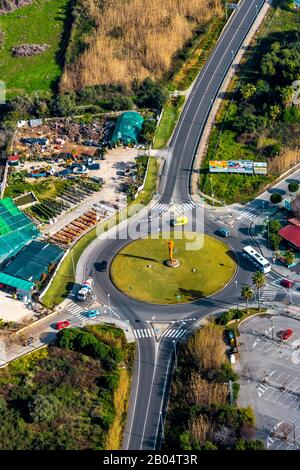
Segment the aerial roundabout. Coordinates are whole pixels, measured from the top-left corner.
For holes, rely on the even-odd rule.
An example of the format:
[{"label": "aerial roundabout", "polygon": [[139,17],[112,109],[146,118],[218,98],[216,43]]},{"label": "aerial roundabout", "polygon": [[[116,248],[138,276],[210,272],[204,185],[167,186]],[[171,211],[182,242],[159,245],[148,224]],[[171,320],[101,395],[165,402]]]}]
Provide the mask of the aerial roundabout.
[{"label": "aerial roundabout", "polygon": [[117,253],[110,264],[110,278],[116,288],[121,292],[131,298],[143,302],[158,304],[179,304],[191,302],[213,295],[225,288],[234,276],[237,268],[236,259],[229,245],[211,235],[187,232],[170,239],[170,234],[162,233],[155,237],[146,237],[130,242]]}]

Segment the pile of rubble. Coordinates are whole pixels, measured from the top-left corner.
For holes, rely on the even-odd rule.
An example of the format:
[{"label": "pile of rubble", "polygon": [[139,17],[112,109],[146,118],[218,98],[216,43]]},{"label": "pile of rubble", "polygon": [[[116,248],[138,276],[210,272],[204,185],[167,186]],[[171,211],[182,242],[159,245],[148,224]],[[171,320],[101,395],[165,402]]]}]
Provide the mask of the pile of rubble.
[{"label": "pile of rubble", "polygon": [[71,141],[77,144],[90,145],[98,145],[113,124],[111,121],[104,121],[100,119],[88,124],[79,122],[71,118],[62,121],[49,121],[48,124],[53,134],[58,138]]},{"label": "pile of rubble", "polygon": [[28,5],[32,3],[32,0],[0,0],[0,15],[13,11],[26,5]]},{"label": "pile of rubble", "polygon": [[31,56],[39,54],[43,52],[48,48],[51,47],[47,44],[20,44],[22,45],[14,46],[12,49],[12,55],[16,57],[20,57]]}]

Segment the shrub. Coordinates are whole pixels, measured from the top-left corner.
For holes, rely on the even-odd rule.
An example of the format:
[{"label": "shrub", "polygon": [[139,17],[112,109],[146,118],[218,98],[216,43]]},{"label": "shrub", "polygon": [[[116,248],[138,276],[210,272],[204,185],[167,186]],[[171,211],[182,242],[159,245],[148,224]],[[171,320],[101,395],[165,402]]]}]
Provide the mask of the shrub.
[{"label": "shrub", "polygon": [[281,202],[282,201],[282,197],[281,194],[277,193],[272,193],[274,194],[271,194],[270,200],[273,204],[277,204]]},{"label": "shrub", "polygon": [[288,187],[289,191],[293,193],[298,191],[299,189],[299,184],[295,182],[290,182],[292,183],[289,183]]},{"label": "shrub", "polygon": [[262,441],[258,440],[248,440],[240,439],[236,442],[235,449],[236,450],[263,450],[265,449],[264,444]]},{"label": "shrub", "polygon": [[60,403],[58,399],[53,395],[49,394],[45,395],[41,394],[36,394],[33,398],[29,405],[30,416],[33,422],[37,423],[44,422],[48,422],[52,421],[59,415],[60,407]]}]

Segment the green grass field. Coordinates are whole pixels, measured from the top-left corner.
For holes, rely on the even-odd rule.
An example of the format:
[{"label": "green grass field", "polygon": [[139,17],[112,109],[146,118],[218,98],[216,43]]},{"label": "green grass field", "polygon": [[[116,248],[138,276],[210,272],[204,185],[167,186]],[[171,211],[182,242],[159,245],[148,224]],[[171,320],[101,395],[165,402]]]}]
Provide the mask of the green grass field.
[{"label": "green grass field", "polygon": [[174,97],[169,99],[165,105],[162,117],[156,131],[153,147],[155,149],[160,149],[166,146],[172,134],[179,117],[181,111],[185,102],[185,96]]},{"label": "green grass field", "polygon": [[[233,255],[226,244],[211,236],[186,234],[183,239],[175,239],[175,246],[174,257],[180,260],[181,265],[176,268],[170,268],[164,264],[168,257],[167,238],[137,240],[131,243],[121,250],[112,262],[110,273],[112,280],[118,289],[127,295],[138,300],[159,304],[183,303],[211,295],[223,288],[235,274],[236,264]],[[188,243],[196,245],[188,249]],[[196,271],[192,272],[194,267]]]},{"label": "green grass field", "polygon": [[[69,14],[68,10],[69,0],[34,0],[33,4],[19,9],[13,12],[0,17],[0,29],[5,33],[4,44],[0,50],[0,79],[6,83],[8,97],[26,92],[31,93],[40,91],[44,92],[55,87],[62,72],[64,54],[68,41]],[[49,48],[41,54],[29,57],[12,57],[11,52],[12,47],[24,43],[49,44]]]}]

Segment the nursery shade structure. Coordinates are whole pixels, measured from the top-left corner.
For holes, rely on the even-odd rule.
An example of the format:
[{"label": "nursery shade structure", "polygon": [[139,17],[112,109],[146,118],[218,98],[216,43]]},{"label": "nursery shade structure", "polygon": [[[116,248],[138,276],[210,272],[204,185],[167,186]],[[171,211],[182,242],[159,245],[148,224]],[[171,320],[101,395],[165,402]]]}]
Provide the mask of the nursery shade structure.
[{"label": "nursery shade structure", "polygon": [[143,125],[144,119],[139,113],[131,111],[122,113],[118,119],[111,141],[111,144],[114,145],[118,143],[122,143],[126,145],[131,144],[137,144],[139,140],[139,135]]},{"label": "nursery shade structure", "polygon": [[24,247],[23,246],[33,239],[39,236],[40,233],[36,227],[24,213],[16,206],[11,198],[6,198],[1,200],[0,201],[0,263],[2,263],[5,259],[13,256]]},{"label": "nursery shade structure", "polygon": [[6,265],[2,272],[11,276],[15,276],[21,279],[32,282],[39,281],[44,273],[47,274],[49,266],[57,263],[62,257],[64,252],[62,249],[55,245],[38,241],[33,241],[27,245],[17,254],[13,260]]}]

